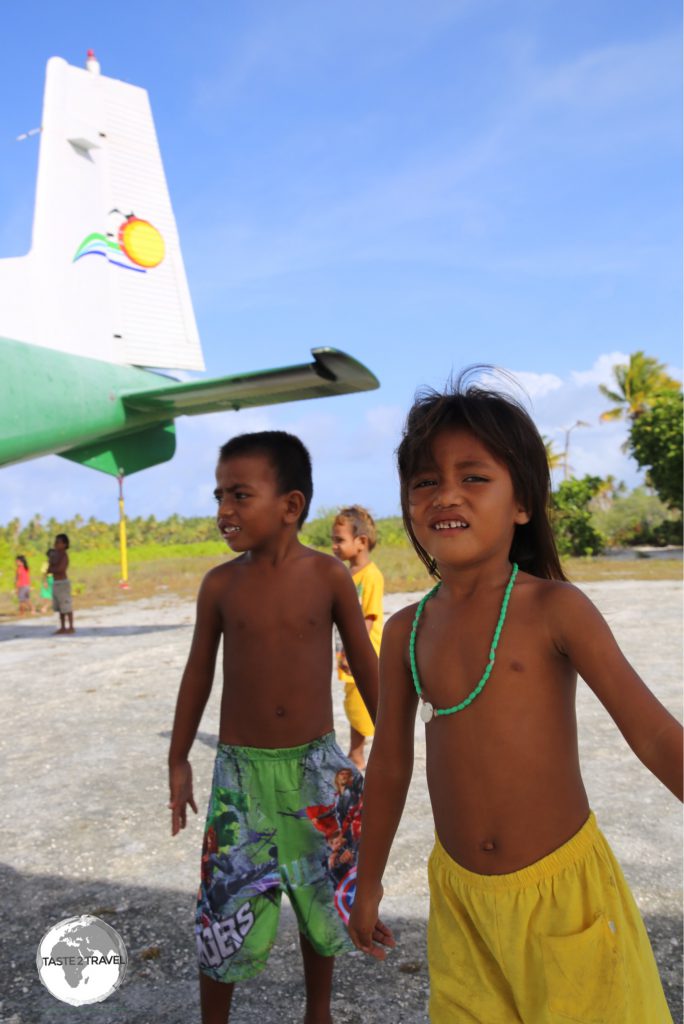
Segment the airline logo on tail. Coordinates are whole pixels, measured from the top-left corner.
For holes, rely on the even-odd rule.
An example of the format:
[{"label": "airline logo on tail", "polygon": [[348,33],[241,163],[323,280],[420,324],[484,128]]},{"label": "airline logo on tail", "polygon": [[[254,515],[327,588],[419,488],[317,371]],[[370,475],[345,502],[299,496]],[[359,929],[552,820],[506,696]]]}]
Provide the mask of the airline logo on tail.
[{"label": "airline logo on tail", "polygon": [[111,264],[140,273],[144,273],[160,264],[164,258],[165,252],[164,241],[158,229],[148,221],[138,217],[133,213],[122,215],[120,210],[115,209],[110,212],[110,216],[116,214],[124,219],[120,223],[116,232],[112,231],[106,233],[94,232],[86,236],[78,247],[72,262],[76,262],[83,257],[93,255],[102,256]]}]

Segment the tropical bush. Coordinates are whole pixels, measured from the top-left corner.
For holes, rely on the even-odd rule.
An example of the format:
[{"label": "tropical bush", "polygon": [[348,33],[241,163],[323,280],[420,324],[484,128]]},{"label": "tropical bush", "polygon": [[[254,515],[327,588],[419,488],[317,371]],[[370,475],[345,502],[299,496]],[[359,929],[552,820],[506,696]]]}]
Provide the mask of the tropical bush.
[{"label": "tropical bush", "polygon": [[601,489],[602,481],[599,477],[586,475],[581,479],[571,478],[562,482],[557,490],[552,496],[552,523],[560,556],[590,556],[599,554],[605,545],[605,539],[592,523],[591,501]]},{"label": "tropical bush", "polygon": [[643,544],[659,546],[681,543],[682,529],[682,516],[668,508],[660,498],[643,487],[639,487],[626,495],[617,497],[608,504],[597,508],[595,498],[590,503],[592,526],[605,537],[606,543],[609,547],[631,546]]}]

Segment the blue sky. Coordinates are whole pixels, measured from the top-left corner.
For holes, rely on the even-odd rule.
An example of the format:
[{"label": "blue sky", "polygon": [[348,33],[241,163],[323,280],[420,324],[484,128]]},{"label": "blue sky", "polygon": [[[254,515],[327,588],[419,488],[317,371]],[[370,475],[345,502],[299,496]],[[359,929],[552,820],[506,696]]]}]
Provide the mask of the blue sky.
[{"label": "blue sky", "polygon": [[[611,379],[611,367],[639,348],[656,357],[681,378],[681,13],[675,2],[522,0],[431,0],[430,4],[258,2],[141,5],[125,0],[114,8],[76,1],[63,6],[44,2],[14,7],[0,44],[0,256],[20,255],[29,248],[38,140],[13,141],[40,122],[45,61],[54,54],[81,65],[87,48],[94,47],[105,73],[148,89],[179,230],[208,373],[218,375],[306,361],[313,346],[331,344],[364,361],[382,381],[379,392],[178,421],[176,458],[126,481],[127,509],[130,515],[210,514],[216,447],[235,432],[268,427],[296,431],[311,448],[315,471],[314,509],[357,501],[381,515],[396,513],[398,501],[392,454],[416,387],[442,385],[451,372],[476,361],[500,365],[519,375],[539,429],[562,449],[566,430],[580,419],[590,424],[571,433],[570,462],[575,473],[612,474],[633,486],[640,480],[635,466],[621,451],[625,426],[597,423],[606,404],[596,386]],[[0,470],[0,521],[32,515],[117,517],[116,482],[54,456]]]}]

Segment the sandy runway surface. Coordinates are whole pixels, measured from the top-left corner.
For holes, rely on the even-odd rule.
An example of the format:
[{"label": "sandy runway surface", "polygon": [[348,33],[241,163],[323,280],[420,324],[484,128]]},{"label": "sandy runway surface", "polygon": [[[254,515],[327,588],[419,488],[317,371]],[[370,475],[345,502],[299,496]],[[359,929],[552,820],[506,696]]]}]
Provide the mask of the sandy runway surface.
[{"label": "sandy runway surface", "polygon": [[[3,910],[1,1024],[152,1024],[194,1024],[199,1020],[192,927],[202,826],[201,813],[178,838],[170,839],[165,759],[177,688],[191,638],[195,607],[166,597],[151,601],[125,600],[114,606],[76,614],[77,635],[54,638],[52,618],[0,625],[1,746],[3,786],[1,839]],[[681,812],[678,804],[636,759],[587,687],[581,685],[578,706],[583,771],[592,805],[624,869],[650,933],[676,1024],[681,1024]],[[420,722],[416,729],[416,769],[405,814],[386,877],[385,917],[399,935],[399,946],[386,965],[375,965],[356,953],[340,959],[336,974],[334,1010],[336,1024],[390,1021],[394,1024],[427,1024],[425,930],[427,913],[426,864],[432,841],[432,823],[424,780],[424,733]],[[680,583],[619,581],[583,587],[605,614],[628,657],[663,702],[681,718],[682,588]],[[45,930],[62,919],[91,912],[110,922],[124,937],[130,960],[126,981],[108,1001],[78,1009],[57,1001],[40,985],[35,966],[36,947]],[[277,943],[266,973],[238,987],[232,1020],[237,1024],[292,1024],[302,1019],[303,989],[294,916],[286,906]],[[200,811],[206,807],[218,721],[218,689],[216,685],[192,754]],[[337,686],[334,715],[341,744],[348,735]],[[415,596],[389,595],[385,611],[392,612]]]}]

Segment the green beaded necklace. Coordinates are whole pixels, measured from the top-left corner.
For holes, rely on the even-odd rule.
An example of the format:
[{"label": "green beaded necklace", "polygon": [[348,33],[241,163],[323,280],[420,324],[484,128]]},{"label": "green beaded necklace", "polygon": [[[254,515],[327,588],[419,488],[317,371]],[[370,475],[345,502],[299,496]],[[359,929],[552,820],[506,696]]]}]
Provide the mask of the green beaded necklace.
[{"label": "green beaded necklace", "polygon": [[435,708],[431,703],[424,700],[416,662],[415,647],[418,624],[426,604],[431,598],[435,596],[442,584],[440,580],[421,600],[417,608],[411,631],[409,646],[410,663],[413,680],[416,691],[421,700],[420,716],[423,722],[427,723],[436,715],[449,715],[464,710],[482,691],[491,673],[495,661],[496,651],[506,616],[509,600],[518,571],[518,563],[513,563],[511,574],[504,594],[499,617],[490,648],[489,661],[481,678],[477,685],[463,701],[453,707],[442,709]]}]

